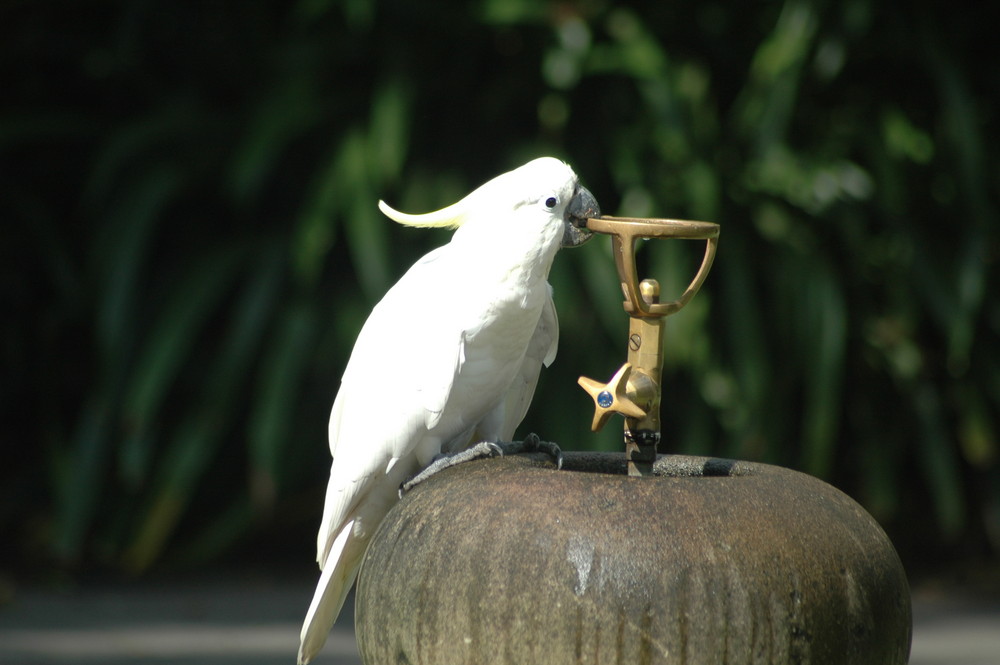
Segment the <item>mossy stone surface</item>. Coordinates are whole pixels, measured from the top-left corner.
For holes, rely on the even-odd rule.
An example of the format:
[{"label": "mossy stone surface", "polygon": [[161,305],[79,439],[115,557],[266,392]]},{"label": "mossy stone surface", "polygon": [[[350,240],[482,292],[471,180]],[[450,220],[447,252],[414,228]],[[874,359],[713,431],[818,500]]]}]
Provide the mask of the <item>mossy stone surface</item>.
[{"label": "mossy stone surface", "polygon": [[370,545],[360,575],[356,603],[356,630],[363,661],[369,664],[646,664],[906,664],[912,635],[909,587],[896,551],[874,519],[844,493],[808,475],[775,466],[710,458],[662,455],[656,464],[657,477],[633,478],[624,475],[622,455],[568,453],[561,472],[541,456],[518,456],[470,462],[440,473],[413,489],[388,515]]}]

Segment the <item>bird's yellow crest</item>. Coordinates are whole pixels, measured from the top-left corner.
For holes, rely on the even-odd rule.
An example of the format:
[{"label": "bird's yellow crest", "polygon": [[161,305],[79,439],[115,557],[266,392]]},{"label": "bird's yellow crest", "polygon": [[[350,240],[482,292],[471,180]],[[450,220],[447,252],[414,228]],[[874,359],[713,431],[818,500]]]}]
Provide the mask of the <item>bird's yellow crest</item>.
[{"label": "bird's yellow crest", "polygon": [[462,225],[467,214],[468,207],[465,199],[436,211],[420,214],[409,214],[395,210],[381,199],[378,204],[379,208],[386,216],[400,224],[413,227],[440,228],[454,229]]}]

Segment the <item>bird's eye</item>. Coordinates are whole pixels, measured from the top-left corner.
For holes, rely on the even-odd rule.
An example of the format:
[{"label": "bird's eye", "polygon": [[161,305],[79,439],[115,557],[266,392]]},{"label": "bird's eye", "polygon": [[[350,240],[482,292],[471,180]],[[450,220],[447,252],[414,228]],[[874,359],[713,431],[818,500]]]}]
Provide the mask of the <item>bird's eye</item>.
[{"label": "bird's eye", "polygon": [[555,207],[557,203],[557,201],[556,197],[548,197],[545,201],[545,207],[551,209]]}]

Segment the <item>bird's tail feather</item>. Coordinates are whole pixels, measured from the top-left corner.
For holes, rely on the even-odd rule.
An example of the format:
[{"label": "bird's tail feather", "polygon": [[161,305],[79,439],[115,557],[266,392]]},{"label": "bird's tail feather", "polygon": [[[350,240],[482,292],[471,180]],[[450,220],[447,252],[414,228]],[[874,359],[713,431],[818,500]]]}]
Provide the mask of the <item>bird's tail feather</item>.
[{"label": "bird's tail feather", "polygon": [[357,575],[364,553],[368,538],[353,534],[354,520],[348,520],[340,530],[333,542],[301,631],[298,658],[299,665],[309,663],[323,647],[334,622],[339,614],[348,593]]}]

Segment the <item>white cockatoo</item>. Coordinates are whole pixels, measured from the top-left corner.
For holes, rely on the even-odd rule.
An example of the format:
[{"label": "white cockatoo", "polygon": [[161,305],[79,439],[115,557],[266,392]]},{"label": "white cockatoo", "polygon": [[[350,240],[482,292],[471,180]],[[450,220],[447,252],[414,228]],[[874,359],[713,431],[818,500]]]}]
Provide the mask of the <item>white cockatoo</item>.
[{"label": "white cockatoo", "polygon": [[308,663],[321,649],[356,576],[369,539],[398,497],[400,485],[440,456],[468,449],[471,443],[510,441],[532,398],[541,366],[553,362],[557,349],[558,323],[547,277],[559,246],[577,246],[589,238],[585,219],[600,215],[596,202],[567,163],[545,156],[492,179],[456,203],[436,212],[414,215],[397,212],[380,200],[379,207],[390,218],[406,226],[456,228],[452,241],[420,258],[375,307],[358,336],[333,406],[329,426],[329,443],[333,459],[317,544],[317,559],[322,572],[301,632],[299,664]]}]

